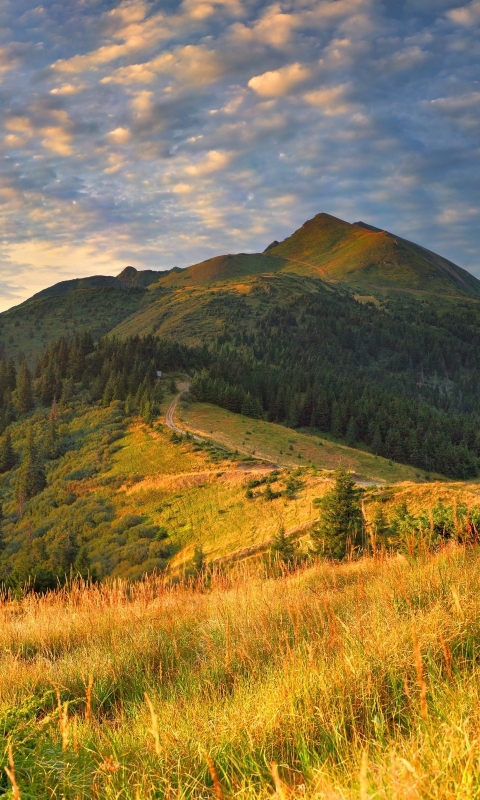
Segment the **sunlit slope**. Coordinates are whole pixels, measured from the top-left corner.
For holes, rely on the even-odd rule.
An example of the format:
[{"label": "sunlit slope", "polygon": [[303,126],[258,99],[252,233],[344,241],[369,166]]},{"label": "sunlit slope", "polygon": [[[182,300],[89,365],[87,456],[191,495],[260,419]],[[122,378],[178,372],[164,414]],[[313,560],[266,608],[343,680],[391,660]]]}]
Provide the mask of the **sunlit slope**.
[{"label": "sunlit slope", "polygon": [[208,343],[212,337],[232,330],[232,326],[248,330],[256,325],[256,311],[264,311],[270,306],[277,304],[285,305],[297,296],[313,295],[321,290],[333,291],[327,285],[315,278],[280,272],[267,274],[246,275],[204,284],[174,285],[168,288],[156,284],[149,289],[152,300],[136,312],[123,320],[112,330],[112,334],[121,337],[152,334],[174,338],[190,344]]},{"label": "sunlit slope", "polygon": [[280,244],[268,248],[268,256],[280,256],[290,261],[284,269],[312,274],[316,271],[319,277],[329,280],[345,282],[360,287],[377,287],[419,290],[435,293],[456,295],[465,293],[480,297],[480,282],[467,272],[449,261],[413,243],[389,233],[361,223],[351,224],[326,214],[318,214]]},{"label": "sunlit slope", "polygon": [[[266,542],[276,533],[281,523],[289,532],[307,526],[317,515],[314,499],[323,495],[330,482],[330,470],[341,467],[355,472],[359,481],[412,485],[420,476],[413,468],[393,463],[373,455],[264,421],[251,419],[207,404],[195,404],[180,408],[177,420],[184,428],[201,433],[206,445],[185,439],[173,442],[166,428],[151,428],[134,422],[117,446],[103,490],[117,510],[117,515],[142,513],[151,522],[168,530],[168,541],[173,550],[172,569],[189,562],[195,546],[201,545],[208,559],[222,558],[246,548]],[[264,483],[254,488],[252,498],[246,495],[249,482],[270,475],[273,470],[279,474],[270,487],[279,496],[269,500],[264,499]],[[120,562],[113,573],[136,578],[141,574],[141,567]],[[293,499],[283,495],[288,479],[293,472],[301,486]],[[109,491],[110,479],[116,491]],[[215,449],[216,444],[222,445],[224,449]],[[99,552],[98,568],[102,560]]]},{"label": "sunlit slope", "polygon": [[173,272],[161,279],[157,285],[168,287],[204,286],[211,283],[235,280],[254,275],[265,273],[275,273],[285,268],[286,263],[284,258],[265,254],[249,254],[242,253],[233,255],[221,255],[191,266],[184,270],[177,272]]},{"label": "sunlit slope", "polygon": [[398,464],[364,451],[345,446],[319,436],[306,434],[284,426],[262,420],[255,420],[206,403],[196,403],[180,408],[178,415],[179,425],[202,435],[210,437],[231,450],[237,450],[255,458],[266,459],[281,466],[292,468],[312,465],[319,470],[346,469],[369,480],[394,482],[423,479],[423,473],[412,467]]}]

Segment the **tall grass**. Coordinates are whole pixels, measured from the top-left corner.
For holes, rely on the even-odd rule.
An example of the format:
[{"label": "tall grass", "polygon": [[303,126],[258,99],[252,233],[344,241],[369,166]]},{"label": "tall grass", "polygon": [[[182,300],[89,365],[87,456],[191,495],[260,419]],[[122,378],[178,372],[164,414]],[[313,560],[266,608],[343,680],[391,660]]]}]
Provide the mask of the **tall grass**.
[{"label": "tall grass", "polygon": [[480,551],[453,547],[422,559],[369,559],[339,566],[322,563],[276,578],[265,576],[259,567],[243,567],[227,576],[218,574],[206,585],[172,587],[155,577],[134,585],[119,582],[101,586],[73,585],[55,593],[16,600],[4,597],[0,607],[0,728],[4,739],[1,791],[20,798],[210,798],[249,797],[384,798],[480,798],[478,775],[480,764]]}]

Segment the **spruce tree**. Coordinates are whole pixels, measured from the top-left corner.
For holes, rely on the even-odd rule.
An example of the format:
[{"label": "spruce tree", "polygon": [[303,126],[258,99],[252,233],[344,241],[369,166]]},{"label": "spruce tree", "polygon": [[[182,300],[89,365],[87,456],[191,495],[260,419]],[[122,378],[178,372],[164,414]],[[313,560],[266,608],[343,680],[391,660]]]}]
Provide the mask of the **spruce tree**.
[{"label": "spruce tree", "polygon": [[192,566],[196,575],[201,574],[205,569],[205,557],[202,546],[195,546],[192,562]]},{"label": "spruce tree", "polygon": [[0,443],[0,473],[4,473],[12,469],[16,463],[16,456],[12,445],[10,429],[8,427]]},{"label": "spruce tree", "polygon": [[20,468],[17,480],[15,492],[19,507],[23,510],[23,504],[44,489],[46,485],[46,478],[43,465],[34,442],[32,426],[30,428],[27,437],[27,442]]},{"label": "spruce tree", "polygon": [[58,454],[58,436],[57,423],[54,417],[50,416],[47,429],[45,440],[45,451],[46,455],[49,459],[53,459],[57,458]]},{"label": "spruce tree", "polygon": [[352,549],[359,548],[362,543],[363,521],[360,498],[363,490],[357,488],[351,476],[342,469],[336,472],[334,487],[323,497],[320,516],[311,533],[315,551],[335,560],[340,560],[346,557]]},{"label": "spruce tree", "polygon": [[15,404],[18,410],[21,414],[28,413],[34,406],[32,384],[31,373],[25,360],[23,360],[19,372],[15,394]]},{"label": "spruce tree", "polygon": [[134,401],[131,394],[129,393],[126,398],[125,403],[125,414],[128,416],[132,414],[134,410],[135,406]]},{"label": "spruce tree", "polygon": [[294,561],[295,555],[295,548],[293,542],[287,537],[283,524],[279,529],[277,533],[273,538],[270,549],[271,555],[285,564],[290,564]]}]

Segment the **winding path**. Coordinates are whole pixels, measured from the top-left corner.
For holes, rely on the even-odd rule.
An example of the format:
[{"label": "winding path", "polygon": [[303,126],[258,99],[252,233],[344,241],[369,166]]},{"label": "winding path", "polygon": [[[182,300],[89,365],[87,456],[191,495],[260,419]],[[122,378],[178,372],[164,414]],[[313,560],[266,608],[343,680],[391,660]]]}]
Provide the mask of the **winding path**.
[{"label": "winding path", "polygon": [[176,387],[180,389],[179,393],[173,398],[167,409],[165,416],[165,422],[168,427],[177,434],[183,435],[187,432],[177,426],[174,419],[178,403],[183,393],[189,389],[189,383],[184,383],[180,384]]}]

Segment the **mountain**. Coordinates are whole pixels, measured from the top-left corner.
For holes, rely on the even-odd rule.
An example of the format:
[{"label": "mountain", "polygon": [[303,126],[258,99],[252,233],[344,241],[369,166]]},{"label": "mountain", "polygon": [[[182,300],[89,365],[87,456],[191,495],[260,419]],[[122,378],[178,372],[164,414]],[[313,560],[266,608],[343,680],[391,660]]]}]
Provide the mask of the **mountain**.
[{"label": "mountain", "polygon": [[[51,286],[33,295],[26,303],[47,297],[57,297],[75,291],[85,289],[114,288],[114,289],[137,288],[145,288],[171,272],[171,270],[161,271],[155,271],[151,270],[139,271],[131,266],[127,266],[117,277],[100,275],[62,281]],[[173,269],[178,271],[178,267]]]},{"label": "mountain", "polygon": [[362,288],[379,288],[417,290],[432,293],[452,295],[465,294],[480,297],[480,281],[466,271],[444,258],[414,243],[388,232],[360,222],[351,224],[324,213],[315,216],[284,241],[267,249],[269,256],[279,256],[291,262],[287,269],[311,275],[315,274],[327,281],[337,281],[352,284]]},{"label": "mountain", "polygon": [[444,258],[421,246],[388,232],[360,222],[352,224],[321,212],[282,242],[274,241],[260,254],[222,255],[194,265],[182,271],[170,274],[158,282],[165,287],[198,286],[269,273],[289,273],[320,279],[327,282],[344,284],[355,290],[382,292],[396,290],[450,296],[470,296],[480,298],[480,281],[465,270]]},{"label": "mountain", "polygon": [[62,334],[73,335],[76,331],[90,329],[95,339],[110,332],[120,336],[150,333],[172,337],[194,344],[209,342],[212,336],[224,335],[233,321],[247,330],[253,329],[258,308],[270,304],[286,305],[293,297],[316,294],[327,287],[331,291],[344,290],[385,303],[394,297],[430,299],[434,303],[480,299],[480,281],[453,263],[425,248],[363,222],[350,223],[321,212],[282,242],[274,241],[262,252],[219,255],[184,269],[138,271],[130,265],[117,276],[95,276],[60,282],[36,294],[26,302],[0,315],[0,346],[6,356],[18,359],[25,355],[32,365],[44,346]]}]

